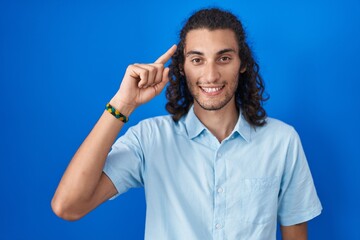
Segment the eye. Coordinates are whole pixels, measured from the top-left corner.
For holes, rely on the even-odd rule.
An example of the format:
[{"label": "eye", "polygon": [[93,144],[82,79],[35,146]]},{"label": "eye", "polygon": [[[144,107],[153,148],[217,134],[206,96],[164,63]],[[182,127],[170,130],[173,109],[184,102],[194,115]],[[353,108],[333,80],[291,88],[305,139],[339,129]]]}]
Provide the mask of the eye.
[{"label": "eye", "polygon": [[232,59],[230,57],[224,56],[219,58],[219,62],[224,63],[226,63],[230,61]]},{"label": "eye", "polygon": [[201,64],[202,60],[201,58],[195,58],[191,59],[191,61],[194,65],[198,65]]}]

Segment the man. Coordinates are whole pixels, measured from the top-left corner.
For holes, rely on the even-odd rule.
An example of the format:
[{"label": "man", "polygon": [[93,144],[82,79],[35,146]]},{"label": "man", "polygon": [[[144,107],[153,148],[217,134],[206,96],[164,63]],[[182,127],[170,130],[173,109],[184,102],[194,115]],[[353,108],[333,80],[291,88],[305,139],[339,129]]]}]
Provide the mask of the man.
[{"label": "man", "polygon": [[[262,107],[264,87],[258,67],[246,42],[245,34],[239,21],[232,13],[216,9],[203,9],[192,15],[182,29],[178,46],[173,46],[152,64],[135,64],[128,67],[118,91],[107,106],[105,111],[70,163],[53,198],[52,207],[57,215],[68,220],[79,219],[104,201],[125,192],[130,188],[144,186],[147,205],[145,239],[262,239],[267,240],[275,239],[277,222],[281,225],[283,239],[307,239],[307,221],[320,214],[321,207],[298,135],[293,128],[277,120],[266,117],[266,112]],[[140,105],[149,101],[162,91],[169,80],[167,94],[168,102],[166,106],[171,115],[148,119],[131,128],[113,144],[129,115]],[[172,62],[169,68],[163,66],[171,57]]]}]

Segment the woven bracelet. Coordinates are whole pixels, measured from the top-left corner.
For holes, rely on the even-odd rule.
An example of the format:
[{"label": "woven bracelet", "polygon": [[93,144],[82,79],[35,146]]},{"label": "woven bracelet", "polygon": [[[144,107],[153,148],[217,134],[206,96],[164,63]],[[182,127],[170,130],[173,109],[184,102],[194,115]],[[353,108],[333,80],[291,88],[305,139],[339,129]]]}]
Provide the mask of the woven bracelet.
[{"label": "woven bracelet", "polygon": [[128,122],[129,118],[121,113],[116,109],[109,103],[107,103],[105,109],[110,113],[116,118],[125,123]]}]

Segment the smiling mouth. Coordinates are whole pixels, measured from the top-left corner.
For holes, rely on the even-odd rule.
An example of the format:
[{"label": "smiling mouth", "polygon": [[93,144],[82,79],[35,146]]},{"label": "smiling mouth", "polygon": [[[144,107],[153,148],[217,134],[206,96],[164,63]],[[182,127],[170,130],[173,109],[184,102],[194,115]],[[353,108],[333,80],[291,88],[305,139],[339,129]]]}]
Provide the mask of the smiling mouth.
[{"label": "smiling mouth", "polygon": [[225,87],[223,86],[219,87],[200,87],[202,91],[206,92],[207,93],[215,93],[223,89]]}]

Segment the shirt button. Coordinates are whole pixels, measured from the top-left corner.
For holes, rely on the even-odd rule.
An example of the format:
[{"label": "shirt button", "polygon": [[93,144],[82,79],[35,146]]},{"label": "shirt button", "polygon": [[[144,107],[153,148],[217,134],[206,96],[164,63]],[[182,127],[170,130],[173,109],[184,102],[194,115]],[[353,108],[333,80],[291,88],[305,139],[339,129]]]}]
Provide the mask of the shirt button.
[{"label": "shirt button", "polygon": [[221,152],[220,154],[219,152],[217,156],[220,158],[222,156]]},{"label": "shirt button", "polygon": [[218,223],[218,224],[215,225],[216,229],[221,229],[222,227],[222,225]]},{"label": "shirt button", "polygon": [[218,193],[222,193],[223,192],[223,188],[221,187],[220,186],[217,190]]}]

